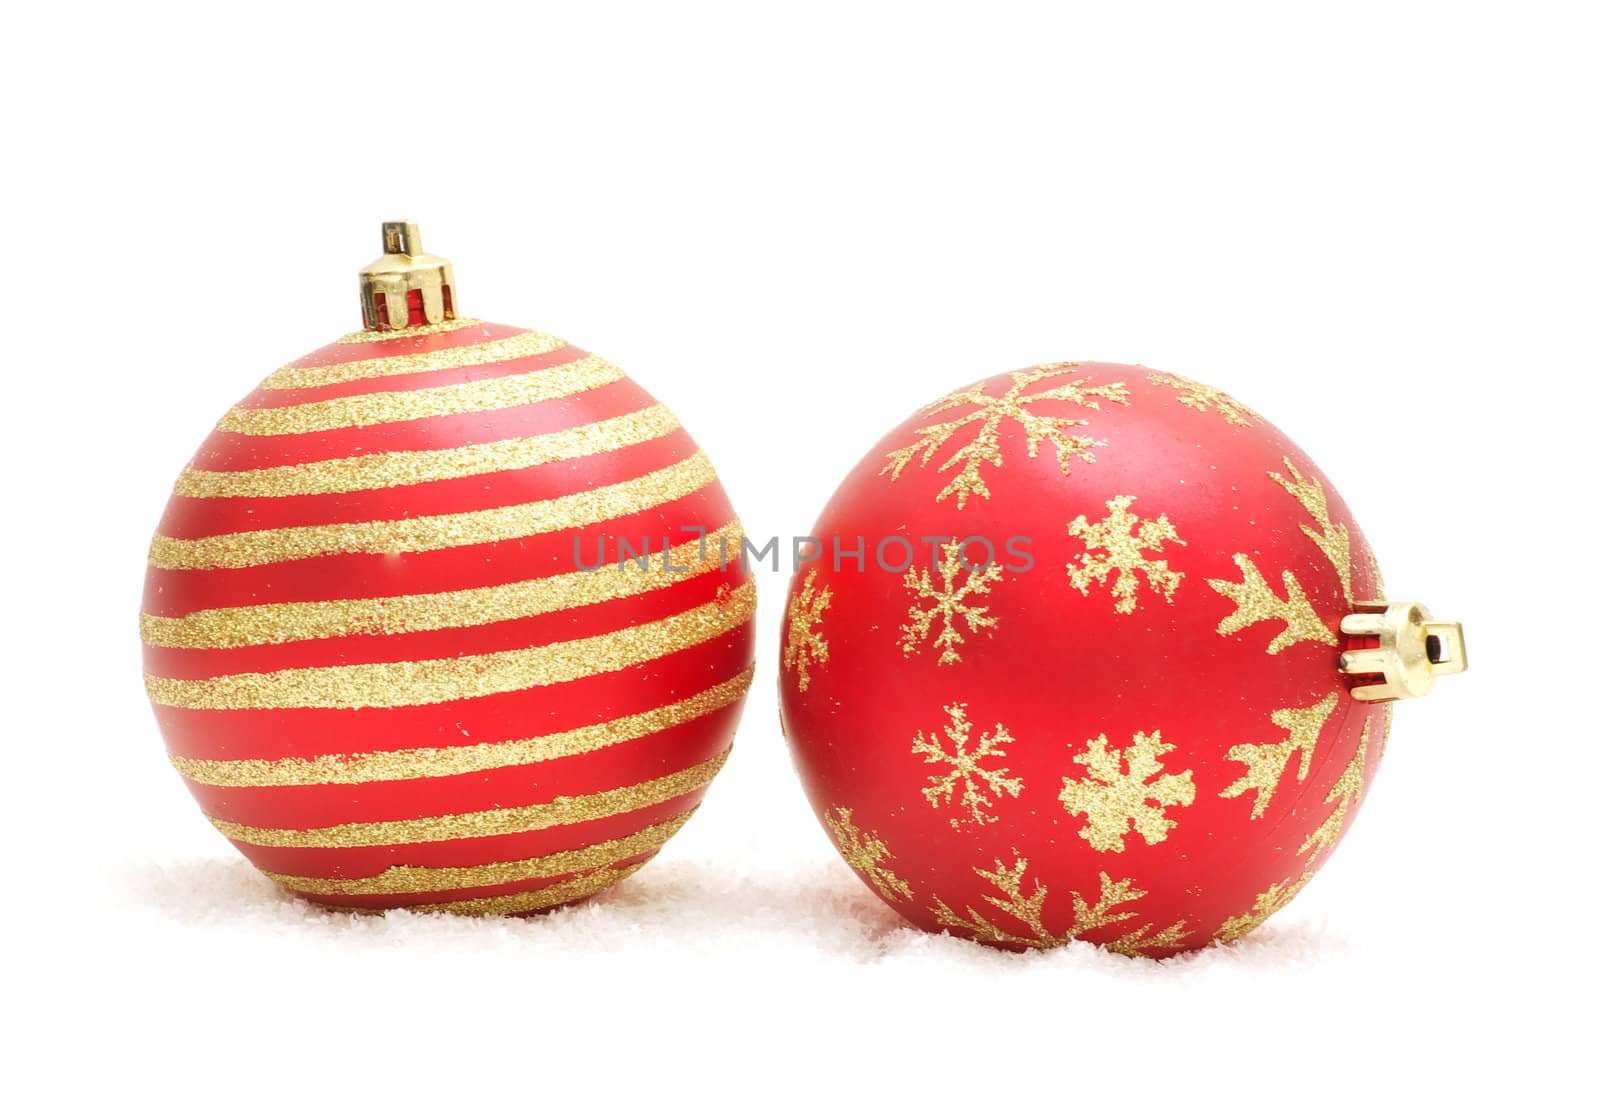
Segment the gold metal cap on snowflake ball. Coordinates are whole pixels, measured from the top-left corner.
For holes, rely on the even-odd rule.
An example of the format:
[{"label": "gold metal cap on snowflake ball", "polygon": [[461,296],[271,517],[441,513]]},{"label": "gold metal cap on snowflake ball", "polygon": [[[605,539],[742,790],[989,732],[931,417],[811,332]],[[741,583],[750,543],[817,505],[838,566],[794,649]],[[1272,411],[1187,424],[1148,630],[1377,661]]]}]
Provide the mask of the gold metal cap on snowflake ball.
[{"label": "gold metal cap on snowflake ball", "polygon": [[1468,667],[1461,623],[1435,621],[1425,606],[1417,603],[1356,603],[1355,612],[1342,618],[1341,632],[1352,637],[1377,639],[1377,645],[1348,649],[1340,657],[1340,671],[1362,680],[1351,688],[1352,697],[1366,702],[1384,702],[1427,695],[1438,676],[1463,672]]},{"label": "gold metal cap on snowflake ball", "polygon": [[368,330],[397,330],[407,328],[411,322],[411,294],[416,291],[420,298],[420,313],[425,323],[435,324],[456,318],[453,271],[449,260],[423,253],[418,225],[412,222],[383,222],[383,256],[362,269],[359,274],[364,325]]}]

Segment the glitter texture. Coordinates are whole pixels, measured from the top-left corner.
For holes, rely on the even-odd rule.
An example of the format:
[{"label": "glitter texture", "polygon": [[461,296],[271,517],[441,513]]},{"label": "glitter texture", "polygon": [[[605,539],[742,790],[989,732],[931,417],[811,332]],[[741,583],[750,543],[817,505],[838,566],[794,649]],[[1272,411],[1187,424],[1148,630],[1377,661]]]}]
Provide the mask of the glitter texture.
[{"label": "glitter texture", "polygon": [[796,672],[798,689],[803,692],[810,686],[810,670],[812,663],[825,664],[828,659],[827,643],[821,632],[821,616],[831,603],[832,593],[826,586],[814,591],[815,569],[806,575],[802,588],[791,597],[787,609],[787,626],[786,639],[781,659],[782,668]]},{"label": "glitter texture", "polygon": [[[1049,889],[1035,878],[1031,893],[1023,889],[1028,860],[1018,856],[1010,867],[997,858],[992,872],[973,867],[973,872],[990,884],[999,895],[986,895],[983,900],[1027,930],[1022,932],[1006,930],[970,906],[960,915],[938,896],[930,910],[940,925],[962,932],[979,942],[1045,949],[1064,945],[1089,932],[1136,918],[1132,911],[1113,912],[1148,895],[1129,879],[1113,881],[1104,870],[1099,873],[1100,896],[1092,905],[1081,893],[1071,893],[1073,916],[1071,925],[1058,934],[1047,930],[1042,910]],[[1148,923],[1106,944],[1107,950],[1135,956],[1152,949],[1173,950],[1188,933],[1182,920],[1155,934]]]},{"label": "glitter texture", "polygon": [[376,453],[298,464],[234,471],[185,469],[175,485],[174,495],[198,498],[277,497],[353,492],[389,488],[509,471],[564,460],[611,452],[669,435],[682,426],[665,406],[655,405],[648,409],[557,432],[443,449]]},{"label": "glitter texture", "polygon": [[933,648],[940,650],[938,665],[958,663],[961,658],[957,649],[965,640],[957,626],[960,621],[974,637],[981,630],[993,631],[999,620],[987,613],[987,606],[968,604],[969,597],[988,594],[993,586],[1005,580],[1004,569],[993,561],[984,568],[970,569],[962,562],[959,540],[953,540],[942,546],[937,568],[910,569],[902,579],[911,596],[909,621],[901,625],[901,649],[907,657],[913,656],[932,631],[936,622],[941,625],[933,640]]},{"label": "glitter texture", "polygon": [[936,808],[956,801],[956,787],[961,786],[960,804],[965,814],[950,818],[951,827],[958,829],[969,823],[984,825],[999,819],[988,810],[994,799],[1007,795],[1017,798],[1022,792],[1024,783],[1018,778],[1009,776],[1008,768],[982,767],[984,759],[1006,757],[1006,751],[1000,746],[1014,741],[1002,724],[996,723],[992,731],[980,733],[976,744],[971,744],[972,723],[967,719],[965,704],[953,703],[944,707],[950,723],[943,731],[951,746],[946,748],[939,733],[927,734],[918,729],[911,751],[929,765],[950,768],[946,773],[929,775],[929,785],[921,790],[928,803]]},{"label": "glitter texture", "polygon": [[1322,728],[1338,703],[1340,692],[1331,692],[1316,705],[1300,709],[1286,708],[1273,711],[1270,720],[1289,734],[1283,741],[1268,744],[1242,743],[1229,748],[1228,759],[1246,765],[1248,771],[1220,793],[1223,798],[1237,797],[1251,789],[1257,790],[1251,816],[1254,820],[1262,817],[1281,780],[1290,756],[1299,752],[1298,781],[1304,783],[1309,775],[1312,758]]},{"label": "glitter texture", "polygon": [[1351,551],[1349,534],[1346,526],[1333,524],[1329,514],[1324,491],[1319,481],[1303,477],[1288,458],[1284,458],[1284,464],[1293,480],[1275,472],[1269,472],[1268,476],[1293,496],[1318,524],[1317,529],[1303,524],[1300,529],[1325,555],[1337,573],[1346,602],[1352,602]]},{"label": "glitter texture", "polygon": [[[718,561],[694,540],[646,557],[647,567],[609,565],[593,571],[581,571],[481,588],[376,598],[251,605],[201,610],[177,618],[141,614],[141,638],[147,643],[159,647],[217,649],[346,636],[383,636],[475,626],[555,612],[659,590],[720,568]],[[724,537],[737,544],[744,534],[742,526],[735,521],[708,535],[709,542]]]},{"label": "glitter texture", "polygon": [[913,895],[910,886],[884,865],[895,858],[875,831],[863,830],[852,821],[853,810],[847,807],[838,807],[824,817],[824,821],[831,833],[846,863],[869,882],[885,900],[892,902],[896,896],[909,901]]},{"label": "glitter texture", "polygon": [[515,650],[440,659],[285,669],[268,673],[244,673],[192,680],[146,675],[146,690],[153,703],[183,708],[216,710],[296,708],[354,709],[428,705],[572,681],[641,664],[721,636],[750,620],[755,610],[755,585],[748,581],[731,593],[679,614],[595,636]]},{"label": "glitter texture", "polygon": [[416,338],[435,334],[452,332],[486,323],[478,319],[470,318],[460,318],[432,324],[413,325],[403,329],[375,330],[365,329],[342,336],[335,342],[341,345],[379,343],[406,338]]},{"label": "glitter texture", "polygon": [[223,787],[259,787],[334,784],[343,785],[453,776],[510,767],[531,765],[583,754],[649,736],[732,705],[746,694],[754,673],[750,669],[691,697],[655,709],[582,728],[505,742],[321,756],[311,758],[216,760],[170,757],[175,769],[194,782]]},{"label": "glitter texture", "polygon": [[1040,443],[1048,441],[1055,446],[1058,465],[1063,475],[1071,475],[1070,459],[1093,462],[1092,450],[1104,444],[1088,436],[1068,434],[1071,429],[1087,426],[1087,420],[1041,415],[1028,407],[1042,401],[1065,401],[1098,411],[1100,399],[1126,405],[1128,396],[1122,382],[1090,387],[1075,379],[1026,396],[1022,391],[1035,382],[1077,372],[1075,363],[1055,363],[1011,373],[1012,385],[999,397],[987,393],[983,382],[941,398],[921,410],[924,416],[975,406],[960,417],[914,429],[919,441],[890,452],[880,474],[888,473],[896,481],[914,459],[924,468],[963,427],[979,424],[977,434],[954,450],[938,469],[941,474],[957,466],[961,467],[935,497],[937,502],[956,494],[959,511],[973,494],[988,499],[991,493],[983,477],[983,465],[1001,466],[1001,428],[1008,419],[1016,421],[1024,430],[1028,457],[1037,458]]},{"label": "glitter texture", "polygon": [[1370,580],[1373,597],[1372,601],[1381,602],[1386,601],[1385,592],[1385,586],[1381,568],[1374,552],[1369,544],[1366,550],[1366,556],[1370,574]]},{"label": "glitter texture", "polygon": [[587,898],[626,879],[644,864],[639,863],[623,867],[600,870],[540,889],[508,895],[410,906],[412,911],[424,913],[444,913],[475,916],[525,914]]},{"label": "glitter texture", "polygon": [[323,896],[348,896],[423,893],[468,888],[490,887],[526,880],[585,872],[654,851],[672,837],[688,820],[692,811],[626,836],[576,849],[525,859],[462,867],[392,866],[376,876],[356,879],[308,877],[268,872],[267,876],[289,890]]},{"label": "glitter texture", "polygon": [[1113,940],[1104,944],[1106,950],[1129,957],[1140,957],[1157,950],[1171,951],[1180,949],[1183,941],[1191,934],[1186,921],[1181,919],[1158,932],[1154,930],[1154,925],[1148,923]]},{"label": "glitter texture", "polygon": [[1251,910],[1245,914],[1230,917],[1223,922],[1215,936],[1216,941],[1226,944],[1252,932],[1291,901],[1311,878],[1311,873],[1307,871],[1297,879],[1274,884],[1258,896]]},{"label": "glitter texture", "polygon": [[1078,834],[1096,851],[1124,851],[1124,837],[1135,831],[1151,846],[1163,842],[1177,823],[1164,816],[1164,807],[1192,805],[1196,792],[1192,770],[1163,774],[1159,758],[1175,747],[1163,741],[1159,730],[1152,733],[1136,732],[1128,750],[1110,749],[1104,733],[1088,743],[1086,750],[1072,758],[1088,772],[1084,779],[1064,778],[1059,800],[1069,814],[1087,816],[1087,822]]},{"label": "glitter texture", "polygon": [[1286,596],[1281,599],[1274,594],[1254,563],[1246,554],[1238,553],[1232,557],[1243,578],[1242,583],[1213,579],[1207,581],[1214,590],[1232,600],[1237,608],[1217,625],[1217,634],[1227,636],[1260,622],[1283,621],[1283,629],[1267,644],[1268,655],[1275,655],[1291,645],[1304,641],[1313,641],[1337,647],[1338,641],[1318,616],[1292,572],[1285,569],[1282,575]]},{"label": "glitter texture", "polygon": [[595,355],[573,362],[522,373],[429,388],[371,393],[280,407],[231,409],[218,423],[216,430],[256,436],[298,434],[502,409],[571,396],[621,380],[625,374],[612,363]]},{"label": "glitter texture", "polygon": [[1228,422],[1237,426],[1249,427],[1251,419],[1260,420],[1259,414],[1217,388],[1179,375],[1163,373],[1152,375],[1149,379],[1153,385],[1170,387],[1181,391],[1178,399],[1181,404],[1201,412],[1215,410]]},{"label": "glitter texture", "polygon": [[698,452],[681,462],[626,481],[557,498],[471,512],[365,522],[236,532],[193,539],[178,539],[158,534],[153,538],[149,556],[150,566],[167,569],[236,568],[342,553],[413,553],[509,540],[600,523],[651,509],[692,494],[715,481],[715,471],[703,452]]},{"label": "glitter texture", "polygon": [[[262,382],[260,388],[268,390],[283,390],[324,386],[354,380],[429,372],[468,366],[487,365],[547,353],[567,346],[567,341],[540,332],[526,331],[513,336],[471,345],[390,357],[366,359],[322,366],[280,368]],[[416,334],[407,329],[402,335]],[[428,326],[436,331],[441,326]]]},{"label": "glitter texture", "polygon": [[292,848],[342,848],[427,843],[514,834],[597,820],[655,805],[703,788],[714,778],[729,754],[726,750],[713,759],[661,777],[626,786],[590,794],[559,797],[545,803],[407,820],[357,822],[303,830],[258,827],[211,818],[211,823],[228,839],[257,846]]},{"label": "glitter texture", "polygon": [[1370,736],[1373,730],[1373,720],[1370,715],[1364,724],[1356,752],[1342,774],[1330,790],[1324,802],[1333,806],[1327,818],[1307,838],[1299,849],[1299,854],[1309,854],[1313,859],[1332,848],[1337,842],[1344,828],[1349,812],[1359,801],[1363,793],[1364,773]]},{"label": "glitter texture", "polygon": [[1118,576],[1111,589],[1117,597],[1113,610],[1120,614],[1131,614],[1138,608],[1139,574],[1143,573],[1147,584],[1170,604],[1184,574],[1169,567],[1165,559],[1145,558],[1144,551],[1159,551],[1167,541],[1186,546],[1165,513],[1154,519],[1143,519],[1128,510],[1137,497],[1122,495],[1107,501],[1108,517],[1092,525],[1082,513],[1069,524],[1069,534],[1084,541],[1086,549],[1076,563],[1067,565],[1071,584],[1087,597],[1091,583],[1105,585],[1114,571]]}]

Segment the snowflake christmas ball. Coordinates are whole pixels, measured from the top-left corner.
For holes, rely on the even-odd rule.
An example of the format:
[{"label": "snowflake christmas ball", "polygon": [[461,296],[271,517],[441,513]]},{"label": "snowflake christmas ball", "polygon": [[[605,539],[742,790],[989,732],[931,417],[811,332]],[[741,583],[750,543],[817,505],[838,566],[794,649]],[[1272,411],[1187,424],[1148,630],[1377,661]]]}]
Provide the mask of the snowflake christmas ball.
[{"label": "snowflake christmas ball", "polygon": [[1388,740],[1391,699],[1424,692],[1434,675],[1464,667],[1459,626],[1431,621],[1417,604],[1385,605],[1373,553],[1344,503],[1312,460],[1250,408],[1207,385],[1133,366],[1064,362],[992,377],[927,405],[873,448],[839,488],[815,526],[816,552],[794,575],[783,630],[781,697],[785,734],[812,805],[846,862],[911,924],[1008,947],[1048,947],[1079,939],[1130,954],[1163,956],[1244,935],[1289,901],[1333,851],[1365,798]]},{"label": "snowflake christmas ball", "polygon": [[[702,552],[694,529],[739,540],[740,527],[710,463],[674,416],[610,362],[543,333],[455,317],[451,266],[421,253],[414,225],[385,225],[385,257],[362,273],[365,328],[280,369],[225,415],[180,477],[152,544],[141,625],[147,689],[173,762],[213,825],[260,869],[294,893],[336,907],[523,914],[586,897],[631,874],[686,822],[726,757],[751,674],[754,589],[739,567]],[[617,567],[623,543],[642,558]]]}]

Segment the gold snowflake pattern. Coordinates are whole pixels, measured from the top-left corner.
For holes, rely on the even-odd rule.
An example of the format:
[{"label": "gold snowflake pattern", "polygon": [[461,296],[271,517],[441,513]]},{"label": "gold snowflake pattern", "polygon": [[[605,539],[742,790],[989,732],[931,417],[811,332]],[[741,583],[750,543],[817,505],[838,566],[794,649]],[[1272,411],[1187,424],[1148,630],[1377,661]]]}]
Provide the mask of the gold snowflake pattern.
[{"label": "gold snowflake pattern", "polygon": [[959,802],[966,814],[950,818],[951,827],[958,829],[970,822],[980,826],[998,819],[988,811],[995,798],[1005,796],[1018,797],[1023,789],[1022,780],[1009,775],[1008,768],[983,767],[983,760],[1003,757],[1007,754],[1001,745],[1014,742],[1012,736],[997,722],[991,732],[979,733],[976,744],[972,744],[972,723],[967,719],[965,704],[953,703],[944,707],[950,723],[944,730],[951,747],[945,747],[938,732],[930,735],[918,730],[912,744],[912,751],[930,765],[950,768],[947,773],[929,775],[930,784],[921,791],[934,808],[951,805],[960,786]]},{"label": "gold snowflake pattern", "polygon": [[1220,796],[1227,798],[1237,797],[1252,789],[1257,792],[1250,817],[1257,819],[1262,817],[1279,785],[1291,755],[1299,752],[1298,781],[1304,784],[1309,774],[1313,753],[1323,726],[1337,705],[1340,693],[1333,692],[1311,707],[1278,709],[1270,715],[1271,722],[1289,733],[1284,740],[1273,743],[1242,743],[1229,748],[1228,759],[1246,765],[1247,772],[1222,791]]},{"label": "gold snowflake pattern", "polygon": [[1293,496],[1317,523],[1317,528],[1303,524],[1300,529],[1319,548],[1336,570],[1346,602],[1352,602],[1351,557],[1350,536],[1347,528],[1342,524],[1334,525],[1330,517],[1323,487],[1316,479],[1303,477],[1288,458],[1284,458],[1284,464],[1291,478],[1270,470],[1268,476]]},{"label": "gold snowflake pattern", "polygon": [[1124,837],[1134,830],[1151,846],[1162,842],[1177,823],[1165,816],[1165,807],[1192,805],[1196,792],[1191,770],[1164,774],[1160,758],[1175,746],[1162,741],[1159,729],[1152,733],[1136,732],[1128,750],[1110,749],[1105,733],[1089,742],[1085,750],[1072,759],[1087,770],[1087,778],[1064,777],[1059,799],[1069,814],[1087,816],[1087,824],[1077,833],[1097,851],[1124,851]]},{"label": "gold snowflake pattern", "polygon": [[1134,957],[1144,956],[1156,951],[1181,950],[1182,943],[1190,934],[1186,920],[1180,920],[1158,932],[1154,931],[1154,924],[1146,924],[1135,930],[1126,933],[1105,945],[1105,949],[1125,956]]},{"label": "gold snowflake pattern", "polygon": [[831,603],[832,593],[826,586],[814,590],[815,571],[807,573],[800,590],[793,595],[787,608],[788,624],[782,659],[783,669],[797,672],[797,688],[802,692],[807,690],[811,681],[810,670],[813,663],[820,665],[828,662],[829,652],[826,639],[822,636],[820,619]]},{"label": "gold snowflake pattern", "polygon": [[972,495],[990,498],[990,490],[983,477],[983,465],[1002,467],[1001,429],[1007,419],[1016,421],[1024,430],[1028,456],[1036,459],[1041,442],[1053,443],[1062,475],[1071,475],[1070,460],[1093,462],[1092,450],[1104,442],[1071,430],[1087,426],[1088,420],[1040,414],[1031,408],[1043,401],[1062,401],[1098,411],[1100,400],[1126,405],[1128,398],[1122,382],[1090,387],[1077,378],[1035,393],[1024,394],[1025,389],[1036,382],[1077,372],[1075,363],[1054,363],[1010,373],[1011,385],[1003,395],[988,394],[982,382],[943,397],[920,410],[924,417],[971,407],[962,416],[917,428],[918,441],[890,452],[880,474],[888,473],[895,481],[913,460],[925,467],[965,426],[978,425],[977,434],[957,447],[937,469],[942,474],[956,467],[956,472],[935,498],[939,502],[955,494],[958,508],[963,510]]},{"label": "gold snowflake pattern", "polygon": [[1258,895],[1254,904],[1248,912],[1224,920],[1215,937],[1217,942],[1226,944],[1252,932],[1289,903],[1310,879],[1310,872],[1306,872],[1298,878],[1272,885],[1264,892]]},{"label": "gold snowflake pattern", "polygon": [[1344,828],[1350,812],[1359,802],[1363,793],[1364,774],[1369,741],[1373,728],[1373,720],[1370,715],[1365,722],[1356,753],[1325,799],[1333,808],[1326,819],[1307,838],[1298,853],[1314,859],[1334,846]]},{"label": "gold snowflake pattern", "polygon": [[1304,641],[1313,641],[1337,647],[1338,641],[1318,616],[1293,573],[1286,569],[1281,575],[1286,595],[1280,599],[1273,591],[1252,560],[1246,554],[1238,553],[1232,558],[1243,578],[1241,582],[1212,579],[1207,582],[1214,590],[1233,601],[1237,608],[1218,624],[1217,633],[1224,637],[1261,622],[1283,621],[1283,629],[1267,644],[1268,655],[1275,655],[1291,645]]},{"label": "gold snowflake pattern", "polygon": [[1366,548],[1366,555],[1371,577],[1371,582],[1375,601],[1381,602],[1385,601],[1385,584],[1380,566],[1373,550],[1369,544]]},{"label": "gold snowflake pattern", "polygon": [[992,872],[973,867],[973,872],[990,884],[999,895],[986,894],[985,902],[1027,930],[1023,932],[1005,929],[969,905],[962,916],[936,895],[931,912],[941,926],[966,932],[978,942],[1015,945],[1042,949],[1064,945],[1090,931],[1134,918],[1134,912],[1112,912],[1145,896],[1145,892],[1134,887],[1131,878],[1114,882],[1104,870],[1099,873],[1100,897],[1092,905],[1078,892],[1072,892],[1073,923],[1059,934],[1048,931],[1042,910],[1049,890],[1035,878],[1031,893],[1023,890],[1028,861],[1019,855],[1010,867],[997,858]]},{"label": "gold snowflake pattern", "polygon": [[847,807],[837,807],[823,817],[846,863],[863,876],[884,899],[892,904],[896,898],[911,901],[913,894],[909,885],[883,864],[893,860],[894,856],[875,831],[863,830],[852,821],[853,810]]},{"label": "gold snowflake pattern", "polygon": [[974,636],[981,630],[992,630],[999,621],[987,613],[988,607],[967,603],[971,597],[985,595],[1004,578],[1004,569],[995,561],[980,569],[971,569],[962,561],[959,541],[953,540],[943,546],[936,569],[910,569],[902,579],[912,598],[908,622],[901,626],[902,650],[908,658],[914,655],[938,622],[940,627],[931,644],[940,651],[938,664],[956,664],[961,658],[957,649],[965,640],[958,627],[959,622]]},{"label": "gold snowflake pattern", "polygon": [[1160,551],[1167,541],[1186,546],[1165,513],[1154,519],[1143,519],[1128,510],[1137,497],[1122,495],[1107,501],[1108,516],[1097,523],[1090,523],[1086,515],[1078,515],[1069,526],[1069,533],[1083,540],[1086,548],[1076,564],[1068,564],[1070,583],[1087,597],[1091,584],[1106,584],[1114,571],[1118,574],[1111,590],[1118,597],[1113,607],[1117,614],[1132,614],[1138,606],[1139,573],[1143,573],[1147,584],[1170,604],[1184,574],[1169,568],[1165,559],[1145,558],[1144,551]]},{"label": "gold snowflake pattern", "polygon": [[1158,386],[1167,386],[1181,391],[1178,399],[1181,404],[1202,412],[1215,410],[1228,422],[1238,426],[1249,427],[1251,420],[1261,420],[1259,414],[1219,389],[1176,374],[1159,373],[1150,376],[1151,383]]}]

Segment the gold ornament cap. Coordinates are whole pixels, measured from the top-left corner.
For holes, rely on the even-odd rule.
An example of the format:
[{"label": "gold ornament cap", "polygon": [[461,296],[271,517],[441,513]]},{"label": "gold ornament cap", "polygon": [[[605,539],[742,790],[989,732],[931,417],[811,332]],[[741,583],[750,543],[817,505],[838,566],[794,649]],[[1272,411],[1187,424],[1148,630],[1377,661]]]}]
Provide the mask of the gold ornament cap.
[{"label": "gold ornament cap", "polygon": [[423,252],[418,223],[391,221],[382,225],[383,255],[359,271],[364,327],[369,330],[401,330],[410,326],[412,317],[412,292],[420,296],[420,313],[425,323],[435,324],[456,318],[453,270],[449,261]]},{"label": "gold ornament cap", "polygon": [[1418,603],[1357,603],[1354,612],[1341,620],[1341,632],[1352,637],[1377,638],[1377,645],[1348,649],[1340,656],[1340,671],[1363,680],[1351,688],[1351,695],[1359,701],[1384,702],[1427,695],[1437,677],[1466,671],[1467,663],[1462,625],[1458,622],[1435,621],[1426,607]]}]

